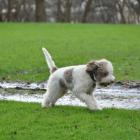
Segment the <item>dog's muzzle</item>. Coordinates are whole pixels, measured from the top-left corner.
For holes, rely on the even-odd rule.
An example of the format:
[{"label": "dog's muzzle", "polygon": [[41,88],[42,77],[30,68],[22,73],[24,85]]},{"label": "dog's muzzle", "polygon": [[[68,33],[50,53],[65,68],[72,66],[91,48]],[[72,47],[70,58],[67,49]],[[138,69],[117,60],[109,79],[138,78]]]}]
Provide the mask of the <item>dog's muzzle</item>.
[{"label": "dog's muzzle", "polygon": [[98,85],[105,87],[114,83],[115,81],[113,79],[112,81],[105,83],[101,83]]}]

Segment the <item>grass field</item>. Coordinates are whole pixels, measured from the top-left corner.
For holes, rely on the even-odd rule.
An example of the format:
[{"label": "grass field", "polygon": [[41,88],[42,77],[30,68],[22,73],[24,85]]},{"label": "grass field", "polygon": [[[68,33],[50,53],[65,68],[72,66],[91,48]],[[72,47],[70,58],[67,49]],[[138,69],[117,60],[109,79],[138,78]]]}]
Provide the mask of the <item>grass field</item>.
[{"label": "grass field", "polygon": [[4,102],[0,102],[0,140],[30,140],[34,139],[49,140],[64,140],[68,139],[73,140],[81,140],[79,139],[86,140],[140,140],[140,111],[119,110],[111,109],[107,109],[102,111],[96,112],[92,112],[85,108],[75,107],[62,106],[58,106],[54,108],[48,109],[44,109],[40,108],[40,105],[36,104],[21,103],[15,102],[8,102],[2,101]]},{"label": "grass field", "polygon": [[41,51],[41,47],[43,46],[49,49],[55,60],[58,67],[79,64],[83,64],[92,59],[106,58],[112,61],[114,66],[115,73],[117,80],[140,80],[140,38],[140,25],[112,25],[80,24],[26,24],[22,24],[6,23],[4,24],[0,24],[0,80],[10,80],[15,81],[19,80],[30,81],[42,81],[48,79],[48,70],[45,62],[44,57]]},{"label": "grass field", "polygon": [[[33,23],[29,24],[6,23],[4,24],[0,24],[0,80],[21,81],[26,81],[33,82],[47,80],[49,73],[41,49],[44,45],[50,51],[55,60],[58,67],[72,65],[83,64],[92,59],[106,58],[112,61],[114,66],[114,69],[117,80],[140,80],[140,35],[140,26],[136,25],[107,25],[85,24],[37,24]],[[0,140],[22,140],[39,139],[43,140],[50,139],[67,140],[65,139],[78,140],[82,139],[87,140],[140,140],[140,111],[110,109],[106,109],[102,111],[94,112],[89,111],[87,108],[78,107],[58,106],[48,109],[42,109],[39,104],[36,104],[12,102],[0,101]]]}]

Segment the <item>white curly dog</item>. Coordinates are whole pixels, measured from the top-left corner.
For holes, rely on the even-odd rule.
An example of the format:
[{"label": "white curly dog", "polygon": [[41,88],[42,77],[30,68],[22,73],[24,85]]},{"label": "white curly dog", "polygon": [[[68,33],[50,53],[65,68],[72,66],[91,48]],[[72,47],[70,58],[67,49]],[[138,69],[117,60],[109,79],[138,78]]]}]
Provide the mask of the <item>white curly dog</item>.
[{"label": "white curly dog", "polygon": [[91,61],[85,65],[70,66],[61,68],[57,68],[49,52],[44,48],[42,48],[47,63],[51,74],[48,81],[47,86],[47,91],[44,95],[42,103],[42,107],[50,107],[54,105],[59,98],[66,94],[69,89],[73,94],[87,105],[90,110],[101,110],[101,107],[98,105],[96,100],[93,94],[93,92],[96,87],[96,85],[99,85],[106,86],[114,82],[115,78],[113,74],[113,67],[111,62],[105,59]]}]

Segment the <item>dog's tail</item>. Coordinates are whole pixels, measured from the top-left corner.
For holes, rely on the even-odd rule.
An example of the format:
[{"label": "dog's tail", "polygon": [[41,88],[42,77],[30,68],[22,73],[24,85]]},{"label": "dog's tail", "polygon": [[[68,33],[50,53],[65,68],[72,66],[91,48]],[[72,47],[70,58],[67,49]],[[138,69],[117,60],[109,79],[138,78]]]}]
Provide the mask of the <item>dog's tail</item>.
[{"label": "dog's tail", "polygon": [[48,49],[42,48],[43,54],[44,52],[45,59],[48,65],[50,72],[51,73],[52,73],[57,70],[57,68],[50,54],[47,50]]}]

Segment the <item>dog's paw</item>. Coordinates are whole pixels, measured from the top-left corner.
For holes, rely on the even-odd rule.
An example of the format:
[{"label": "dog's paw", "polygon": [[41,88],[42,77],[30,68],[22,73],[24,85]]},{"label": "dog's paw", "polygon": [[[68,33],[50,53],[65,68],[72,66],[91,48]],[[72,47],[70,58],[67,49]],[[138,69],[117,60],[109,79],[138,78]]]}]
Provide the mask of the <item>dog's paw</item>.
[{"label": "dog's paw", "polygon": [[48,108],[49,106],[43,102],[41,104],[42,109],[43,108]]},{"label": "dog's paw", "polygon": [[102,107],[98,105],[99,106],[89,106],[89,109],[94,111],[101,110],[102,110]]},{"label": "dog's paw", "polygon": [[42,109],[43,108],[48,108],[56,106],[55,105],[51,103],[47,104],[46,105],[43,101],[41,104]]},{"label": "dog's paw", "polygon": [[43,104],[41,104],[42,109],[43,108],[46,108],[47,106]]},{"label": "dog's paw", "polygon": [[99,107],[98,105],[97,110],[103,110],[103,109],[100,105]]}]

